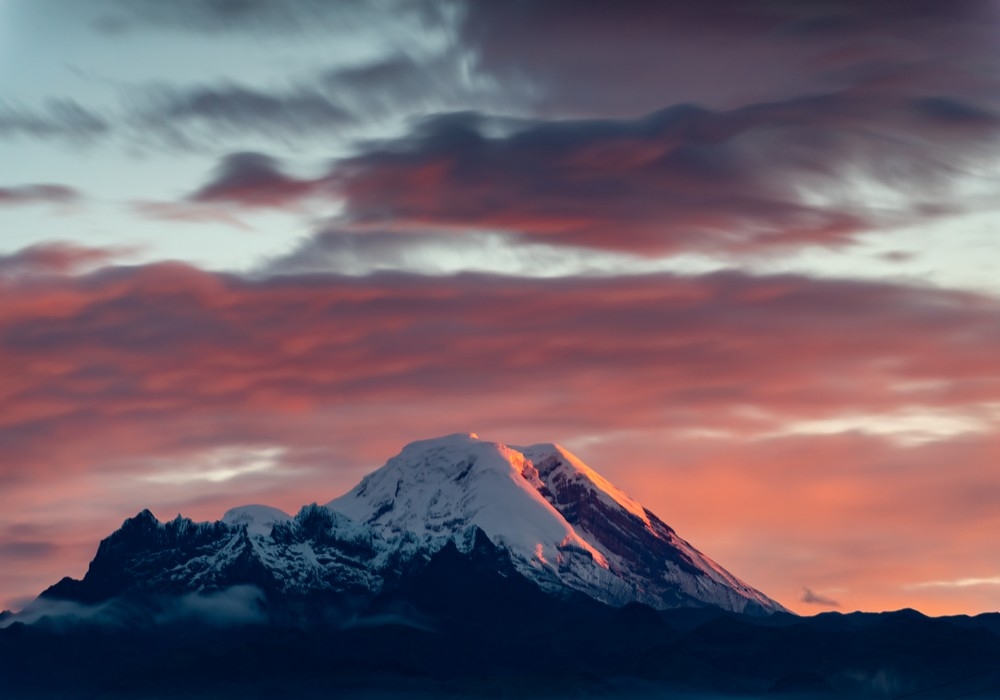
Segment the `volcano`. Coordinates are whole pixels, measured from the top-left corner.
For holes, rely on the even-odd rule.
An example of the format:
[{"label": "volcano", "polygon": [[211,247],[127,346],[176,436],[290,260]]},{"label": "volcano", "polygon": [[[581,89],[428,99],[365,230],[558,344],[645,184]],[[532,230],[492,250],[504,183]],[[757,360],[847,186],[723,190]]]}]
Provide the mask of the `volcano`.
[{"label": "volcano", "polygon": [[263,504],[232,508],[217,522],[199,523],[180,517],[162,524],[146,509],[102,542],[83,581],[66,578],[44,592],[41,597],[93,604],[123,595],[212,593],[238,586],[258,587],[275,609],[286,599],[303,599],[325,604],[327,616],[337,610],[344,612],[388,588],[405,586],[405,580],[448,546],[466,555],[478,544],[495,549],[498,561],[556,598],[582,595],[616,607],[638,602],[657,609],[708,607],[757,616],[785,610],[782,606],[732,575],[682,538],[651,511],[622,492],[564,448],[551,443],[517,447],[480,439],[474,434],[458,434],[410,443],[346,494],[323,505],[306,505],[294,517]]}]

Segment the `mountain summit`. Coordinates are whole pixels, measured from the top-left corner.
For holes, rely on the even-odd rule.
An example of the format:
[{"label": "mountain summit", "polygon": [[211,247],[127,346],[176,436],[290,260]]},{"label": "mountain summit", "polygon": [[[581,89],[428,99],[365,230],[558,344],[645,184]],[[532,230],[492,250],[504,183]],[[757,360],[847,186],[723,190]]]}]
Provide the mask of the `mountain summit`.
[{"label": "mountain summit", "polygon": [[549,591],[575,589],[603,602],[619,606],[635,600],[658,608],[711,605],[735,612],[765,613],[784,609],[719,566],[682,539],[658,518],[619,490],[565,449],[553,443],[516,447],[479,439],[475,434],[458,434],[411,443],[347,494],[328,503],[327,507],[371,528],[395,549],[438,550],[449,540],[467,541],[476,528],[482,530],[492,542],[507,552],[521,573]]},{"label": "mountain summit", "polygon": [[391,590],[406,590],[407,581],[435,561],[476,557],[481,567],[484,548],[501,576],[521,575],[551,596],[585,596],[616,607],[635,601],[660,609],[707,606],[758,616],[785,609],[731,574],[682,539],[669,526],[557,444],[516,447],[479,439],[475,434],[458,434],[412,443],[344,495],[324,505],[307,505],[294,517],[262,504],[235,508],[215,523],[196,523],[181,517],[163,524],[144,510],[103,541],[83,581],[64,579],[43,593],[43,598],[95,603],[121,595],[204,593],[248,585],[258,587],[273,606],[277,600],[305,599],[343,609]]}]

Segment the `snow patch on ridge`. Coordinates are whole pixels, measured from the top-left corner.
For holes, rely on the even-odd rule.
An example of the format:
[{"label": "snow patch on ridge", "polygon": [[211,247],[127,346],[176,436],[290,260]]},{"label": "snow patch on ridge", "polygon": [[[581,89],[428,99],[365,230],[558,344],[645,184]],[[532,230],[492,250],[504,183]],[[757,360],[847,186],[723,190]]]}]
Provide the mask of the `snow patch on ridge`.
[{"label": "snow patch on ridge", "polygon": [[267,505],[251,504],[230,509],[222,516],[222,522],[228,525],[235,526],[245,525],[249,534],[262,535],[270,535],[274,524],[278,522],[290,521],[293,517],[279,509]]}]

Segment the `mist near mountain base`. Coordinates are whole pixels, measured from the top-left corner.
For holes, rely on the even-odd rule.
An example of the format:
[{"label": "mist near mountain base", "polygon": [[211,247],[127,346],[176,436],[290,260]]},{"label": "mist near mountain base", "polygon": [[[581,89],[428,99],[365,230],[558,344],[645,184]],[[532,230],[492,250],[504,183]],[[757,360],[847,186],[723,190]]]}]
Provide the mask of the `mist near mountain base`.
[{"label": "mist near mountain base", "polygon": [[16,623],[37,624],[57,629],[77,626],[81,624],[106,626],[115,628],[136,629],[190,622],[216,627],[265,624],[267,620],[264,593],[255,586],[237,585],[219,591],[189,593],[178,596],[144,596],[140,599],[117,598],[91,605],[71,601],[38,597],[22,610],[0,620],[0,630]]}]

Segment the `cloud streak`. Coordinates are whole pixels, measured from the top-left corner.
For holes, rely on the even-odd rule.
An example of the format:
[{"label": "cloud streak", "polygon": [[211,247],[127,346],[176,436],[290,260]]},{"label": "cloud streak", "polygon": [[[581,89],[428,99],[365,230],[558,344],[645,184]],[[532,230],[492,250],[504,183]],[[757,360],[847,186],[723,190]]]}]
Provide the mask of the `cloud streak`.
[{"label": "cloud streak", "polygon": [[825,607],[840,607],[839,602],[830,598],[817,593],[807,587],[804,587],[800,601],[810,605],[817,605]]},{"label": "cloud streak", "polygon": [[106,265],[114,259],[128,253],[127,249],[100,248],[78,245],[67,242],[53,242],[33,245],[10,254],[0,256],[0,279],[22,275],[32,276],[42,274],[67,275]]},{"label": "cloud streak", "polygon": [[28,137],[45,140],[56,139],[67,139],[71,141],[89,141],[104,136],[110,132],[112,125],[102,116],[71,99],[54,99],[46,102],[43,109],[29,109],[16,105],[0,102],[0,138]]},{"label": "cloud streak", "polygon": [[284,92],[272,92],[234,84],[222,84],[209,86],[178,88],[146,87],[140,97],[133,97],[134,107],[130,120],[144,128],[156,129],[175,143],[190,144],[228,135],[257,136],[285,140],[309,134],[331,133],[357,121],[356,117],[331,98],[314,89],[299,88]]},{"label": "cloud streak", "polygon": [[995,577],[974,577],[940,581],[929,581],[911,585],[912,588],[962,588],[974,586],[1000,586],[1000,576]]},{"label": "cloud streak", "polygon": [[209,35],[248,34],[255,36],[316,34],[329,32],[402,14],[431,18],[437,15],[433,3],[410,0],[395,0],[389,3],[376,5],[356,0],[332,3],[321,0],[294,0],[277,4],[263,0],[239,0],[235,2],[204,2],[200,0],[180,0],[166,4],[151,0],[103,0],[99,3],[103,13],[95,23],[95,28],[111,36],[133,31],[178,31]]},{"label": "cloud streak", "polygon": [[7,206],[38,203],[61,204],[73,202],[80,198],[80,193],[73,188],[64,185],[52,184],[32,184],[10,187],[0,187],[0,206]]}]

